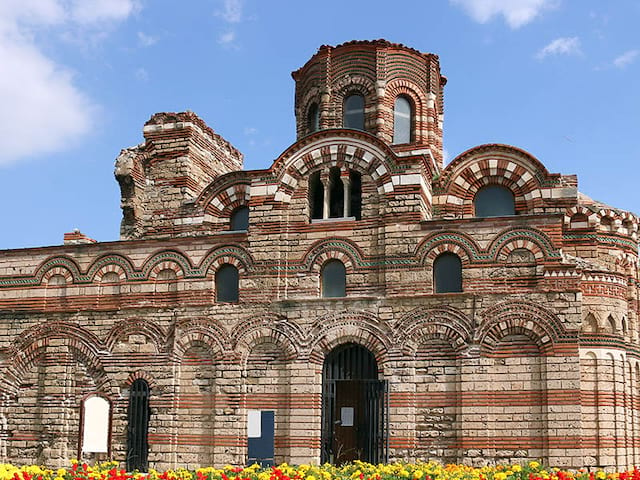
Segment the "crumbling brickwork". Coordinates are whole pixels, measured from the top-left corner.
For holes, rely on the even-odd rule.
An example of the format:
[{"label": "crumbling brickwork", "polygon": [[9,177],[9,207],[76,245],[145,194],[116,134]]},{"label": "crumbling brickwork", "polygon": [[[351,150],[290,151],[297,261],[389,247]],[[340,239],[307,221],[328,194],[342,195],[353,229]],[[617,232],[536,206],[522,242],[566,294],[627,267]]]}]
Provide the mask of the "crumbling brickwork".
[{"label": "crumbling brickwork", "polygon": [[[246,463],[248,411],[274,411],[275,460],[293,463],[347,459],[435,459],[476,464],[537,458],[556,466],[621,468],[640,463],[640,387],[637,216],[600,204],[577,192],[577,177],[550,173],[533,155],[508,145],[480,145],[442,166],[443,77],[436,56],[382,40],[323,47],[295,74],[297,138],[266,170],[244,171],[241,154],[191,112],[155,114],[144,128],[145,144],[122,151],[115,166],[122,193],[123,220],[120,241],[95,243],[78,231],[65,235],[66,245],[5,251],[0,256],[0,461],[64,464],[68,457],[131,459],[134,415],[149,415],[145,448],[150,466],[158,468]],[[109,452],[82,451],[82,404],[92,394],[109,400]],[[502,188],[513,196],[512,214],[480,217],[476,198],[486,185]],[[412,99],[412,142],[394,146],[394,98],[402,94]],[[456,257],[461,264],[461,289],[440,293],[435,265],[444,254]],[[348,419],[338,407],[349,403],[372,432],[359,434],[378,450],[358,447],[348,454]],[[344,97],[354,93],[364,96],[364,130],[342,128]],[[376,371],[363,374],[338,358],[344,346],[373,355]],[[345,268],[344,294],[327,298],[325,265],[337,261]],[[238,273],[238,301],[221,301],[220,269],[231,264]],[[149,411],[132,413],[132,384],[143,380],[148,389]],[[249,211],[249,228],[231,231],[229,218],[245,206]],[[308,111],[317,102],[320,125],[309,132]],[[315,172],[321,172],[317,193],[309,186]],[[347,371],[329,374],[329,360]],[[338,400],[347,381],[351,396]]]}]

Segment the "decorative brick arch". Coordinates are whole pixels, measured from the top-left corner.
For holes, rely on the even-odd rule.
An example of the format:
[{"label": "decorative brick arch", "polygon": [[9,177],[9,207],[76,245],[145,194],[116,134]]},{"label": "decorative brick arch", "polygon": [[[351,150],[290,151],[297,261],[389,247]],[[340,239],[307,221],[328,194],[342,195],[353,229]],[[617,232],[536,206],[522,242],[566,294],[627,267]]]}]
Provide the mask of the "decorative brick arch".
[{"label": "decorative brick arch", "polygon": [[8,377],[19,381],[43,353],[44,349],[48,346],[53,339],[62,340],[64,345],[75,352],[80,360],[86,367],[90,375],[96,383],[96,387],[104,391],[112,392],[110,381],[105,372],[101,359],[102,354],[105,350],[105,346],[97,337],[87,330],[73,323],[55,321],[33,326],[23,332],[10,348],[11,353],[7,359],[8,371]]},{"label": "decorative brick arch", "polygon": [[82,276],[77,263],[71,258],[64,256],[56,256],[46,260],[37,267],[34,276],[39,284],[46,284],[51,276],[56,275],[62,275],[65,277],[67,285],[73,283]]},{"label": "decorative brick arch", "polygon": [[92,278],[94,283],[100,283],[105,275],[109,273],[115,273],[118,277],[120,282],[127,282],[127,273],[121,265],[113,263],[115,264],[108,264],[103,266],[99,269],[95,271],[95,273]]},{"label": "decorative brick arch", "polygon": [[538,347],[542,353],[552,353],[555,344],[568,335],[559,318],[553,313],[540,306],[533,303],[521,301],[506,301],[489,308],[480,314],[481,324],[475,335],[476,340],[484,351],[490,354],[498,345],[501,339],[510,334],[522,334],[531,339]]},{"label": "decorative brick arch", "polygon": [[312,326],[308,337],[310,341],[308,349],[310,361],[318,365],[322,365],[327,354],[340,345],[347,343],[354,343],[362,346],[370,350],[376,359],[380,369],[388,362],[389,352],[393,347],[392,330],[371,313],[362,311],[358,312],[344,311],[326,315],[317,319]]},{"label": "decorative brick arch", "polygon": [[472,238],[460,232],[450,231],[445,231],[432,234],[428,236],[419,243],[415,251],[415,256],[422,265],[432,265],[436,257],[443,253],[448,252],[456,254],[461,259],[463,266],[468,265],[477,261],[481,258],[480,248]]},{"label": "decorative brick arch", "polygon": [[217,270],[224,264],[230,264],[236,267],[240,274],[245,274],[253,267],[253,260],[248,252],[244,248],[234,245],[223,245],[214,248],[206,254],[200,265],[200,271],[206,276],[214,275]]},{"label": "decorative brick arch", "polygon": [[155,253],[144,263],[142,270],[144,277],[150,280],[155,280],[158,274],[164,270],[170,270],[174,271],[178,280],[180,280],[191,273],[193,269],[190,261],[186,255],[181,252],[172,250],[168,250]]},{"label": "decorative brick arch", "polygon": [[175,332],[176,343],[175,344],[175,353],[177,357],[182,358],[187,350],[195,345],[205,345],[212,353],[214,360],[218,361],[224,358],[231,342],[229,335],[225,328],[218,322],[212,318],[204,317],[179,320],[176,325]]},{"label": "decorative brick arch", "polygon": [[[598,221],[596,226],[601,230],[608,231],[614,233],[618,231],[622,224],[622,220],[619,214],[615,211],[607,208],[599,210],[598,215]],[[610,222],[611,228],[610,230],[605,228],[605,224],[606,220]]]},{"label": "decorative brick arch", "polygon": [[451,214],[464,217],[474,217],[473,201],[478,190],[487,185],[501,185],[511,190],[514,195],[516,213],[531,213],[544,204],[541,191],[542,181],[553,180],[558,175],[551,175],[540,161],[525,151],[508,145],[488,144],[472,148],[458,156],[444,169],[440,185],[439,204],[444,214]]},{"label": "decorative brick arch", "polygon": [[[413,83],[405,79],[395,79],[387,83],[385,90],[385,98],[381,103],[387,107],[388,112],[382,112],[386,122],[393,127],[394,124],[394,114],[395,100],[401,96],[407,97],[411,101],[413,109],[412,128],[413,126],[413,143],[420,143],[425,141],[428,134],[427,122],[422,119],[427,117],[427,108],[428,100],[424,95],[420,95],[420,89]],[[393,128],[388,132],[393,135]]]},{"label": "decorative brick arch", "polygon": [[319,273],[326,262],[333,259],[340,260],[345,266],[346,272],[352,272],[358,268],[363,262],[362,253],[356,244],[346,239],[340,238],[329,238],[317,242],[311,246],[304,256],[302,262],[306,270]]},{"label": "decorative brick arch", "polygon": [[196,203],[204,209],[205,221],[211,221],[216,218],[228,219],[232,211],[241,206],[248,206],[250,198],[251,180],[245,172],[231,172],[223,176],[216,178],[200,195]]},{"label": "decorative brick arch", "polygon": [[336,116],[335,121],[341,124],[343,116],[343,105],[346,97],[353,94],[358,94],[364,96],[365,122],[365,128],[367,124],[367,116],[366,109],[376,104],[378,99],[374,83],[374,79],[357,74],[353,75],[350,74],[342,77],[333,83],[333,103],[336,109]]},{"label": "decorative brick arch", "polygon": [[405,355],[414,356],[420,345],[427,339],[436,338],[444,341],[450,345],[454,351],[461,352],[471,343],[473,334],[473,325],[471,320],[462,312],[452,307],[445,306],[428,309],[423,307],[419,307],[403,315],[396,325],[396,342]]},{"label": "decorative brick arch", "polygon": [[145,380],[148,385],[150,390],[157,386],[155,380],[147,371],[138,369],[130,374],[124,383],[125,386],[130,387],[136,380],[141,379]]},{"label": "decorative brick arch", "polygon": [[573,218],[580,215],[587,217],[588,226],[592,227],[599,224],[599,218],[598,214],[583,206],[578,205],[567,209],[564,215],[563,220],[564,226],[571,229],[571,223]]},{"label": "decorative brick arch", "polygon": [[93,282],[100,282],[103,275],[109,272],[115,272],[119,275],[122,282],[126,281],[134,276],[135,269],[130,259],[118,254],[108,254],[98,258],[92,263],[87,272],[86,277]]},{"label": "decorative brick arch", "polygon": [[246,370],[248,358],[251,352],[258,345],[265,343],[272,343],[279,346],[282,350],[282,358],[287,361],[291,361],[298,357],[300,351],[302,336],[300,328],[281,315],[268,313],[260,315],[253,316],[239,323],[232,331],[230,337],[234,351],[239,355],[242,371]]},{"label": "decorative brick arch", "polygon": [[105,345],[108,351],[112,352],[119,340],[132,334],[141,335],[150,340],[155,347],[157,353],[161,353],[167,351],[167,340],[168,336],[164,329],[155,323],[144,319],[138,319],[134,318],[121,321],[115,324],[111,329],[105,340]]},{"label": "decorative brick arch", "polygon": [[552,241],[544,232],[531,228],[524,228],[516,227],[499,233],[491,243],[488,249],[490,259],[497,262],[503,262],[509,254],[516,249],[525,249],[531,252],[537,261],[554,258],[561,259],[561,254],[553,245]]},{"label": "decorative brick arch", "polygon": [[273,174],[276,180],[275,184],[266,188],[267,192],[273,191],[275,202],[289,203],[302,178],[308,178],[312,172],[321,168],[343,165],[361,174],[366,178],[370,177],[374,184],[378,195],[392,194],[395,190],[392,178],[397,169],[395,161],[395,154],[391,151],[389,146],[383,143],[376,137],[368,133],[342,129],[320,130],[306,137],[292,146],[277,159],[272,168]]}]

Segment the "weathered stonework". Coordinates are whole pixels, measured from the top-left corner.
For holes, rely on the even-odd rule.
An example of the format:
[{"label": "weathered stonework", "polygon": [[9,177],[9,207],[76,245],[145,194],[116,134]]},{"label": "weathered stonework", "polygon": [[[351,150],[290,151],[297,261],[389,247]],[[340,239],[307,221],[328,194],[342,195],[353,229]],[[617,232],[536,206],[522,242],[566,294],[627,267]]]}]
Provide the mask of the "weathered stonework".
[{"label": "weathered stonework", "polygon": [[[354,343],[374,353],[379,378],[388,382],[388,452],[390,459],[429,459],[476,464],[537,458],[556,466],[621,468],[640,463],[640,405],[638,217],[597,203],[577,192],[577,177],[550,173],[533,155],[508,145],[483,145],[465,152],[442,167],[443,79],[436,56],[383,41],[324,46],[294,75],[298,140],[266,170],[242,171],[242,155],[191,112],[155,114],[144,128],[145,143],[122,151],[116,162],[116,177],[121,186],[123,217],[120,241],[95,243],[78,232],[69,234],[63,246],[2,251],[0,257],[0,461],[60,464],[79,453],[82,400],[97,392],[111,402],[110,456],[126,462],[129,391],[134,380],[144,378],[150,387],[149,464],[156,468],[247,462],[247,410],[275,410],[275,460],[293,463],[321,461],[324,360],[337,346]],[[311,174],[335,167],[361,175],[361,216],[311,220],[309,182]],[[476,219],[473,200],[480,187],[501,184],[514,194],[516,215]],[[462,293],[435,293],[433,261],[444,252],[456,253],[462,263]],[[413,142],[392,146],[394,98],[401,94],[413,99]],[[346,268],[346,297],[322,298],[321,269],[331,258],[340,260]],[[216,302],[215,272],[227,263],[239,270],[239,302]],[[341,128],[343,98],[356,91],[365,97],[365,132]],[[249,229],[230,232],[229,215],[242,205],[249,208]],[[320,131],[309,132],[306,115],[312,101],[318,102]]]}]

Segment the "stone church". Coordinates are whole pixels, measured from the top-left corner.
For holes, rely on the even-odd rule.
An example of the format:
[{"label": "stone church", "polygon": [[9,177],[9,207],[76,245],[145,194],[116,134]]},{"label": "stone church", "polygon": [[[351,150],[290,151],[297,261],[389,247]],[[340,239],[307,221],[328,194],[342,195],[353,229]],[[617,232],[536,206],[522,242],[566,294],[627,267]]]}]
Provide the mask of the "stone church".
[{"label": "stone church", "polygon": [[132,469],[276,462],[302,463],[433,459],[474,464],[538,459],[555,466],[621,468],[640,463],[640,394],[638,217],[580,194],[576,176],[549,172],[535,156],[512,145],[484,144],[462,153],[445,166],[442,143],[445,78],[440,72],[438,56],[379,39],[323,47],[294,73],[297,139],[265,170],[243,170],[243,155],[192,112],[154,114],[143,127],[144,143],[122,151],[115,164],[123,214],[120,241],[96,242],[78,231],[65,234],[63,246],[0,251],[0,462],[62,464],[71,456],[92,461],[111,457]]}]

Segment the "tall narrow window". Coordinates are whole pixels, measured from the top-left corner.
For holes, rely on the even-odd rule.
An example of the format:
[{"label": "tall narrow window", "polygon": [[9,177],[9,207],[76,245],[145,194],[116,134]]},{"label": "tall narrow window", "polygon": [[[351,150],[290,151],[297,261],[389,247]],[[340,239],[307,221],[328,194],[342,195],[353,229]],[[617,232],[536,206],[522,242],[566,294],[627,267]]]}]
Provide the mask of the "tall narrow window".
[{"label": "tall narrow window", "polygon": [[239,273],[237,268],[230,264],[224,264],[217,270],[215,277],[216,297],[216,301],[221,302],[238,302],[239,298]]},{"label": "tall narrow window", "polygon": [[138,470],[143,472],[148,470],[148,430],[150,413],[149,404],[149,398],[150,392],[148,383],[143,379],[136,379],[131,386],[128,411],[128,429],[127,452],[126,462],[128,471]]},{"label": "tall narrow window", "polygon": [[364,96],[357,94],[346,97],[343,107],[343,127],[346,128],[364,130]]},{"label": "tall narrow window", "polygon": [[314,219],[323,219],[323,208],[324,188],[320,178],[321,172],[316,170],[309,178],[309,199],[311,218]]},{"label": "tall narrow window", "polygon": [[346,296],[346,270],[344,264],[338,260],[330,260],[324,264],[321,272],[322,286],[322,297],[342,297]]},{"label": "tall narrow window", "polygon": [[462,292],[462,264],[460,258],[453,253],[445,252],[438,256],[435,260],[433,266],[434,287],[435,293],[445,293]]},{"label": "tall narrow window", "polygon": [[82,430],[82,444],[81,453],[108,453],[110,449],[109,446],[110,430],[110,402],[105,398],[94,394],[89,396],[83,401],[81,414],[82,418],[81,426]]},{"label": "tall narrow window", "polygon": [[350,188],[350,198],[351,202],[350,209],[350,216],[355,217],[356,221],[361,219],[362,203],[362,197],[361,174],[354,171],[350,171],[350,179],[351,183]]},{"label": "tall narrow window", "polygon": [[394,132],[393,143],[396,144],[410,143],[412,140],[412,106],[409,100],[403,96],[396,97],[394,108]]},{"label": "tall narrow window", "polygon": [[329,212],[329,218],[337,218],[344,217],[344,185],[341,176],[340,168],[336,167],[330,168],[329,179],[330,185],[329,189],[330,193]]},{"label": "tall narrow window", "polygon": [[248,230],[249,222],[249,208],[246,206],[242,206],[237,208],[232,212],[230,220],[230,227],[232,231],[244,231]]},{"label": "tall narrow window", "polygon": [[309,108],[307,114],[307,129],[308,133],[312,133],[319,130],[319,109],[317,103],[312,103]]},{"label": "tall narrow window", "polygon": [[498,185],[488,185],[479,189],[475,196],[474,201],[475,217],[490,217],[515,215],[515,201],[513,193],[508,188]]}]

